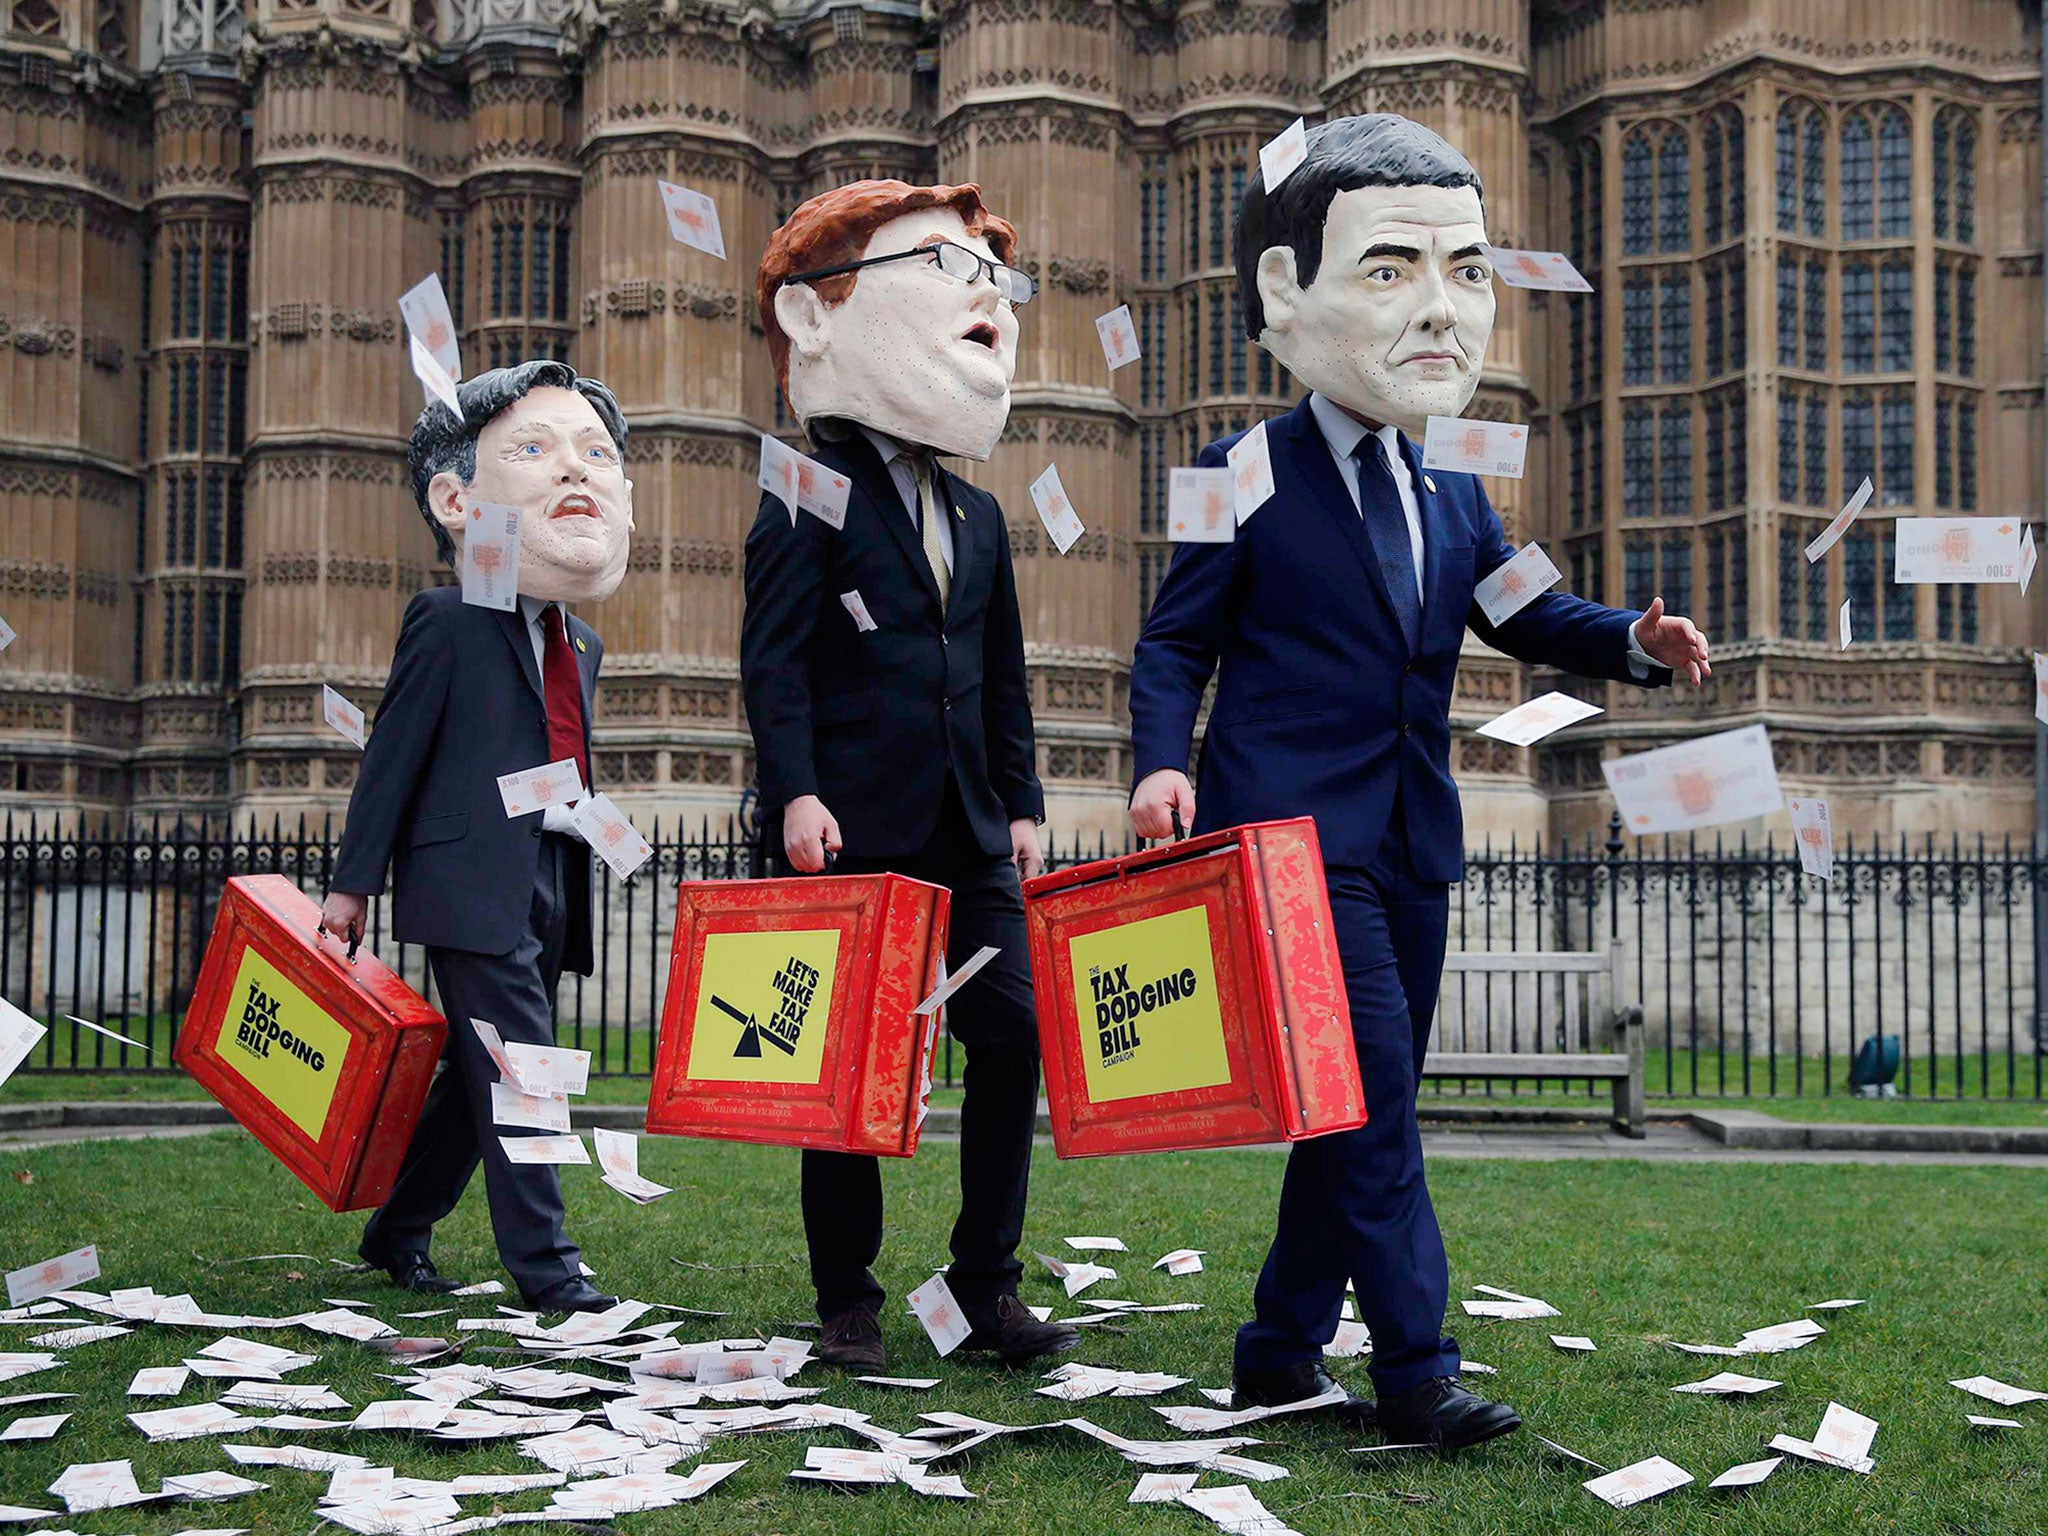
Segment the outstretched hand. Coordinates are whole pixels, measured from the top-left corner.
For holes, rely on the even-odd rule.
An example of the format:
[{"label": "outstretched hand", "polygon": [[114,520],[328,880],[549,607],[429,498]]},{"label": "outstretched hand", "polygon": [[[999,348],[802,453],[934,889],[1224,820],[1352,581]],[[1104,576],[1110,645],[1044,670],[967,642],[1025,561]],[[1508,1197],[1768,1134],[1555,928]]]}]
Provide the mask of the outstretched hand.
[{"label": "outstretched hand", "polygon": [[1688,618],[1666,614],[1663,598],[1655,597],[1632,629],[1645,653],[1659,663],[1687,676],[1696,688],[1711,674],[1708,639]]}]

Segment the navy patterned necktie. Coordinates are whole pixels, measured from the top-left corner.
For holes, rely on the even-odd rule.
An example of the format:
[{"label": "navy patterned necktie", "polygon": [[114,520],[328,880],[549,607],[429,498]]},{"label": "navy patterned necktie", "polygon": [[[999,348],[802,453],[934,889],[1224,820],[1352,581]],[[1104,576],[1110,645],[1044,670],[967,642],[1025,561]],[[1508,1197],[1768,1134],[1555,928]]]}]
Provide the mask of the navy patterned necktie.
[{"label": "navy patterned necktie", "polygon": [[1370,432],[1357,443],[1351,455],[1356,463],[1360,511],[1385,581],[1385,585],[1411,652],[1418,645],[1421,625],[1421,606],[1409,528],[1392,470],[1387,460],[1384,440]]}]

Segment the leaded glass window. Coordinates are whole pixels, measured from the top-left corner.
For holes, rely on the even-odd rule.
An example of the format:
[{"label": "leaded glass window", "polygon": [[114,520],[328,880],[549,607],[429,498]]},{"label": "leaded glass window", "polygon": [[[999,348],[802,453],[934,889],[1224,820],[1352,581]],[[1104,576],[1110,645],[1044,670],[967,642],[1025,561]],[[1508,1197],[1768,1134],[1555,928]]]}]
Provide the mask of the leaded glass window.
[{"label": "leaded glass window", "polygon": [[1624,416],[1623,471],[1624,510],[1628,517],[1651,516],[1655,510],[1655,475],[1656,453],[1654,415],[1649,405],[1631,405]]},{"label": "leaded glass window", "polygon": [[1666,383],[1689,382],[1692,371],[1691,277],[1689,266],[1667,269],[1660,282],[1658,330],[1659,378]]},{"label": "leaded glass window", "polygon": [[1853,373],[1871,372],[1875,366],[1875,319],[1872,269],[1868,261],[1846,261],[1841,270],[1841,350],[1843,371]]},{"label": "leaded glass window", "polygon": [[1880,237],[1888,239],[1910,238],[1912,231],[1912,152],[1909,120],[1904,110],[1894,107],[1886,110],[1880,118],[1878,134],[1878,224]]},{"label": "leaded glass window", "polygon": [[1658,513],[1667,517],[1690,516],[1693,510],[1692,415],[1689,404],[1669,402],[1661,412],[1659,438]]},{"label": "leaded glass window", "polygon": [[1691,243],[1689,150],[1686,138],[1680,130],[1672,129],[1666,133],[1658,149],[1657,164],[1658,243],[1660,251],[1685,251]]},{"label": "leaded glass window", "polygon": [[1652,153],[1647,136],[1639,132],[1631,136],[1624,147],[1622,173],[1622,242],[1624,255],[1646,254],[1652,249],[1655,192],[1653,181]]},{"label": "leaded glass window", "polygon": [[1853,112],[1845,119],[1841,132],[1841,233],[1844,240],[1869,239],[1872,233],[1872,199],[1875,175],[1874,150],[1869,122],[1864,112]]}]

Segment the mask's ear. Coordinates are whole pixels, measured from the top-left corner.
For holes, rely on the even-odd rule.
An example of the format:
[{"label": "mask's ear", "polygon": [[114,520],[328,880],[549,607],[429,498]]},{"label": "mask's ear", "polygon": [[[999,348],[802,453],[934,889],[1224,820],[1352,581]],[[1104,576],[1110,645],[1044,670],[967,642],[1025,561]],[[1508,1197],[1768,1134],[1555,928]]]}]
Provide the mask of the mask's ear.
[{"label": "mask's ear", "polygon": [[627,529],[629,534],[637,528],[633,516],[633,482],[627,479],[624,483],[625,506],[627,517]]},{"label": "mask's ear", "polygon": [[453,472],[443,471],[431,478],[427,493],[427,510],[437,523],[453,538],[459,541],[466,529],[463,499],[469,487]]},{"label": "mask's ear", "polygon": [[824,350],[830,325],[829,308],[809,284],[784,283],[776,291],[773,302],[776,319],[795,353],[808,360],[818,358]]},{"label": "mask's ear", "polygon": [[1264,313],[1265,329],[1283,335],[1290,331],[1298,310],[1302,288],[1298,282],[1294,252],[1288,245],[1269,246],[1260,254],[1255,271],[1255,280]]}]

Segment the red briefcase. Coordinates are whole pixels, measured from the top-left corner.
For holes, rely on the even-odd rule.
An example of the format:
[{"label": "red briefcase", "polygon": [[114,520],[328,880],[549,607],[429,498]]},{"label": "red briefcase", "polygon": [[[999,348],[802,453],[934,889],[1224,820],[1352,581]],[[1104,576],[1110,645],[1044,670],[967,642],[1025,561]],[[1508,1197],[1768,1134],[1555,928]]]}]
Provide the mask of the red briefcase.
[{"label": "red briefcase", "polygon": [[369,952],[351,955],[340,939],[319,936],[320,906],[282,875],[259,875],[229,879],[176,1046],[175,1060],[332,1210],[342,1211],[381,1205],[396,1178],[445,1042],[446,1022],[421,997]]},{"label": "red briefcase", "polygon": [[1306,1139],[1363,1125],[1365,1106],[1316,831],[1311,818],[1248,825],[1035,877],[1024,885],[1041,1045],[1056,1152],[1061,1158]]},{"label": "red briefcase", "polygon": [[937,1017],[912,1012],[936,986],[947,939],[950,895],[945,889],[894,874],[769,880],[684,882],[679,891],[670,969],[647,1117],[648,1132],[907,1157],[915,1152],[929,1090],[929,1061]]}]

